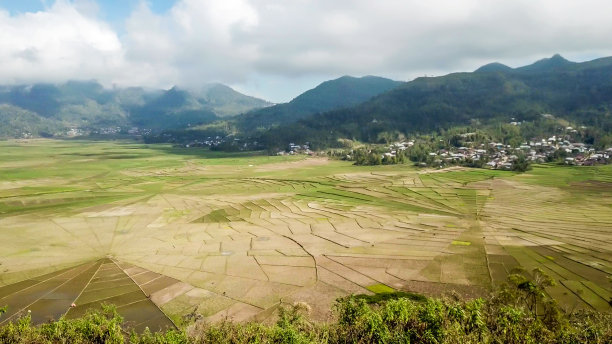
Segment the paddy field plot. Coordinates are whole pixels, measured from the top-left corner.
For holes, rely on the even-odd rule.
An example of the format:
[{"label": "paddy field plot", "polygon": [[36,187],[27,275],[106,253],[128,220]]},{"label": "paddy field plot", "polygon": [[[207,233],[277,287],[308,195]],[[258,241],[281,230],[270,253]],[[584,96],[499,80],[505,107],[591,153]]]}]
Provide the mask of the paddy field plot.
[{"label": "paddy field plot", "polygon": [[[483,295],[502,282],[513,268],[521,266],[529,270],[540,267],[559,282],[546,291],[568,309],[589,308],[608,311],[612,287],[608,278],[612,273],[612,170],[609,166],[582,168],[539,166],[524,174],[477,169],[419,170],[406,165],[365,167],[319,158],[266,156],[246,153],[224,154],[195,149],[176,149],[168,146],[113,142],[53,141],[35,140],[0,142],[0,305],[7,304],[12,315],[29,309],[39,321],[63,315],[76,316],[102,302],[115,303],[135,327],[163,327],[201,316],[213,321],[229,317],[239,321],[268,319],[280,302],[306,301],[313,306],[315,318],[326,319],[332,301],[346,294],[397,290],[436,295],[453,290],[470,297]],[[146,320],[136,315],[148,313]]]}]

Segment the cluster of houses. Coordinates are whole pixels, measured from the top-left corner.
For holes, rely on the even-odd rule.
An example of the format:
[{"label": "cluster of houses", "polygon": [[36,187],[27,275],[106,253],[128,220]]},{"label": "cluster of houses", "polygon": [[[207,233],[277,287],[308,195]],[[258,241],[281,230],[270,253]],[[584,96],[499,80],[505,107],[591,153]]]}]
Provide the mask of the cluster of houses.
[{"label": "cluster of houses", "polygon": [[122,129],[121,127],[117,126],[115,127],[104,127],[92,130],[91,132],[92,134],[105,135],[116,135],[120,133]]},{"label": "cluster of houses", "polygon": [[87,132],[80,128],[71,128],[66,132],[66,136],[69,137],[73,137],[82,136],[86,134],[86,133]]},{"label": "cluster of houses", "polygon": [[129,135],[136,136],[140,136],[147,135],[151,134],[152,130],[147,128],[145,128],[131,127],[131,128],[127,130],[127,132]]},{"label": "cluster of houses", "polygon": [[612,148],[609,148],[604,151],[598,151],[587,155],[583,154],[578,154],[572,157],[565,157],[565,163],[569,165],[587,166],[591,166],[599,164],[606,164],[612,162]]},{"label": "cluster of houses", "polygon": [[294,155],[299,154],[312,155],[316,154],[314,152],[310,150],[309,142],[306,142],[306,144],[302,145],[297,144],[293,143],[289,143],[288,148],[287,150],[282,150],[277,152],[277,155],[281,156],[282,155]]},{"label": "cluster of houses", "polygon": [[23,132],[18,136],[17,136],[18,138],[23,139],[30,139],[34,137],[34,135],[30,132]]},{"label": "cluster of houses", "polygon": [[147,128],[143,128],[135,127],[126,128],[118,126],[108,127],[95,128],[88,132],[83,130],[83,135],[87,135],[89,134],[110,136],[113,135],[119,135],[126,134],[130,136],[139,137],[151,134],[152,130]]},{"label": "cluster of houses", "polygon": [[[261,149],[258,141],[250,141],[235,137],[233,135],[229,135],[224,137],[220,136],[210,136],[205,138],[193,140],[180,146],[187,148],[205,147],[213,149],[219,149],[221,146],[224,149],[231,151],[243,151],[256,150]],[[162,134],[163,136],[167,134]]]},{"label": "cluster of houses", "polygon": [[[56,133],[51,136],[55,135],[69,137],[76,137],[84,135],[88,133],[82,129],[78,128],[70,128],[64,132]],[[18,137],[18,138],[23,139],[30,139],[36,137],[30,132],[22,132]]]},{"label": "cluster of houses", "polygon": [[382,157],[382,158],[387,157],[395,157],[398,153],[406,150],[409,148],[414,146],[415,140],[410,140],[412,141],[403,142],[399,142],[392,144],[389,148],[389,152],[384,153]]},{"label": "cluster of houses", "polygon": [[542,163],[559,159],[563,159],[564,163],[569,165],[590,166],[597,164],[606,164],[612,162],[612,147],[605,150],[597,150],[589,145],[581,142],[571,142],[558,136],[553,136],[546,139],[534,140],[522,143],[518,148],[496,143],[490,144],[493,152],[490,156],[486,165],[492,168],[500,169],[508,169],[512,167],[512,163],[517,159],[519,154],[525,155],[527,161],[535,163]]},{"label": "cluster of houses", "polygon": [[[569,165],[590,166],[598,164],[612,163],[612,148],[597,150],[591,146],[580,142],[572,142],[562,137],[552,136],[548,138],[523,142],[518,148],[496,142],[491,142],[487,144],[482,143],[476,146],[462,147],[451,147],[429,152],[429,160],[433,166],[441,166],[451,164],[460,164],[468,162],[481,162],[483,167],[511,170],[520,156],[524,156],[526,161],[533,163],[542,163],[559,159],[563,159],[564,163]],[[381,157],[395,157],[399,151],[404,151],[415,145],[413,141],[394,143],[388,147],[389,151]],[[469,133],[464,135],[469,137]]]},{"label": "cluster of houses", "polygon": [[[91,135],[102,135],[106,136],[125,135],[127,132],[127,135],[136,137],[140,137],[151,134],[152,130],[150,129],[144,129],[136,127],[126,128],[128,129],[118,126],[111,127],[104,127],[91,129],[87,128],[83,128],[75,127],[66,129],[66,131],[54,133],[53,136],[66,137],[77,137]],[[35,136],[30,132],[22,132],[19,137],[25,139],[32,138]]]},{"label": "cluster of houses", "polygon": [[[214,147],[219,145],[225,142],[225,138],[218,136],[212,137],[210,136],[202,139],[194,140],[184,145],[185,148],[204,147]],[[161,136],[166,135],[166,134],[161,134],[163,135]]]}]

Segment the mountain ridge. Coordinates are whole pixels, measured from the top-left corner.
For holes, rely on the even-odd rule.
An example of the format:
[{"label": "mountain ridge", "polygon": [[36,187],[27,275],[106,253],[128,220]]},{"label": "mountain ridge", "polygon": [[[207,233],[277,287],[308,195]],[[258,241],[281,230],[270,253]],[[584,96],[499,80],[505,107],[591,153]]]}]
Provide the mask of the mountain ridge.
[{"label": "mountain ridge", "polygon": [[288,142],[318,142],[320,147],[338,145],[338,139],[347,139],[365,142],[378,142],[381,136],[391,133],[404,134],[430,131],[448,128],[454,125],[469,125],[474,122],[491,121],[530,120],[544,113],[552,113],[565,118],[596,127],[612,133],[612,57],[579,63],[567,61],[558,54],[551,58],[538,61],[530,65],[514,69],[501,68],[497,65],[489,71],[485,68],[475,72],[453,73],[439,77],[421,77],[379,95],[354,107],[326,112],[310,116],[290,125],[285,125],[263,134],[260,141],[271,147],[282,147]]},{"label": "mountain ridge", "polygon": [[[44,83],[4,86],[0,86],[0,104],[7,105],[0,115],[0,132],[2,137],[38,136],[43,131],[45,136],[51,131],[59,136],[73,128],[97,131],[105,127],[125,127],[136,126],[159,130],[184,127],[206,123],[259,108],[270,106],[269,102],[237,92],[228,86],[220,84],[211,84],[197,92],[177,86],[164,90],[139,87],[117,88],[107,89],[94,80],[70,80],[58,84]],[[26,120],[19,120],[17,115],[22,115],[30,119],[33,125],[26,125]]]},{"label": "mountain ridge", "polygon": [[379,94],[399,86],[402,82],[375,76],[354,77],[345,75],[336,79],[325,81],[313,88],[302,93],[288,102],[252,111],[240,116],[235,119],[236,126],[243,132],[251,132],[257,129],[267,129],[274,126],[293,122],[310,115],[317,113],[355,105],[367,100]]},{"label": "mountain ridge", "polygon": [[[253,97],[243,95],[222,84],[210,84],[195,90],[176,86],[166,90],[154,90],[136,87],[109,90],[94,81],[70,81],[60,85],[46,84],[0,86],[0,104],[9,104],[0,110],[0,123],[8,123],[0,135],[19,131],[18,125],[26,127],[35,137],[37,130],[45,134],[58,128],[92,128],[96,126],[138,126],[160,131],[171,129],[203,128],[210,124],[217,128],[230,128],[231,133],[252,137],[261,136],[261,141],[273,146],[285,141],[316,141],[312,138],[328,133],[329,138],[320,140],[332,145],[339,137],[370,142],[379,140],[380,134],[386,132],[406,133],[441,129],[452,125],[465,125],[474,121],[486,121],[509,118],[528,119],[540,113],[554,113],[581,122],[604,126],[612,122],[609,118],[612,107],[612,56],[579,63],[569,61],[557,54],[522,67],[512,68],[497,62],[486,64],[472,72],[460,72],[437,77],[420,77],[406,83],[374,76],[357,77],[345,76],[326,81],[284,103],[275,105]],[[38,125],[25,126],[26,116]],[[224,117],[230,113],[240,113],[233,117]],[[11,111],[22,115],[23,121],[17,117]],[[260,107],[249,111],[241,111],[255,106]]]},{"label": "mountain ridge", "polygon": [[517,68],[514,70],[525,72],[525,71],[534,72],[538,72],[557,69],[560,69],[577,63],[573,62],[566,59],[559,54],[556,54],[549,58],[544,58],[537,61],[532,64]]}]

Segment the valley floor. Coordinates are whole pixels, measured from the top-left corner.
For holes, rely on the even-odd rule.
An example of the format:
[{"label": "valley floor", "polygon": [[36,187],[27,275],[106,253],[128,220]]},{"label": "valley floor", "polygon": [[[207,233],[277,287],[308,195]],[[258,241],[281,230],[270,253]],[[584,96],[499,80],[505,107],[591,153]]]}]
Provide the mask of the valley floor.
[{"label": "valley floor", "polygon": [[[10,310],[0,320],[7,321],[30,309],[35,319],[76,314],[87,306],[110,301],[133,324],[154,324],[163,329],[200,316],[212,321],[224,319],[264,321],[273,315],[280,302],[304,301],[312,306],[314,319],[327,320],[332,302],[343,295],[379,292],[394,289],[436,296],[453,290],[467,297],[486,295],[515,267],[541,268],[559,282],[546,290],[567,310],[588,309],[610,312],[612,261],[612,166],[582,167],[535,166],[525,174],[480,169],[420,170],[406,165],[359,167],[346,162],[293,156],[264,156],[240,153],[232,154],[122,142],[29,140],[0,142],[0,306],[7,304]],[[143,309],[151,309],[151,322],[140,317]]]}]

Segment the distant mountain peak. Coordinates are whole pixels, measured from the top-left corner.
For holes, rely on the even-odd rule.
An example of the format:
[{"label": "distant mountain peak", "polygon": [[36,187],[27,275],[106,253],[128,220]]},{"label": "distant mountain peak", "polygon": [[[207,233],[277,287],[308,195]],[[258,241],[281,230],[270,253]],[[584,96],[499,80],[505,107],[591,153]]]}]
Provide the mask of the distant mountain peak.
[{"label": "distant mountain peak", "polygon": [[512,68],[508,66],[498,62],[494,62],[482,66],[476,70],[474,71],[477,72],[505,72],[510,71],[513,69]]},{"label": "distant mountain peak", "polygon": [[558,53],[554,54],[550,59],[554,59],[567,61],[569,60],[567,60]]},{"label": "distant mountain peak", "polygon": [[199,87],[189,88],[188,92],[194,97],[203,105],[209,107],[214,110],[215,114],[220,117],[227,117],[245,113],[249,111],[271,106],[270,102],[251,96],[249,96],[235,90],[231,87],[221,83],[215,82],[211,83],[207,83]]},{"label": "distant mountain peak", "polygon": [[186,92],[183,89],[176,85],[173,86],[165,92],[169,93]]},{"label": "distant mountain peak", "polygon": [[546,58],[539,60],[532,64],[516,69],[522,71],[536,72],[541,71],[547,71],[561,68],[569,66],[575,64],[575,62],[572,62],[566,59],[558,53],[549,58]]},{"label": "distant mountain peak", "polygon": [[345,75],[336,79],[325,81],[314,88],[303,93],[289,102],[292,104],[301,104],[307,108],[312,112],[329,110],[350,105],[355,105],[383,92],[400,85],[400,82],[381,77],[371,76],[357,77]]},{"label": "distant mountain peak", "polygon": [[541,62],[545,62],[550,65],[563,65],[574,64],[574,62],[572,62],[564,58],[564,57],[557,53],[552,56],[552,57],[545,59],[540,60]]},{"label": "distant mountain peak", "polygon": [[371,75],[367,75],[359,77],[348,75],[344,75],[340,77],[339,78],[330,80],[324,82],[322,83],[329,82],[333,82],[341,80],[391,80],[386,78],[378,76]]}]

